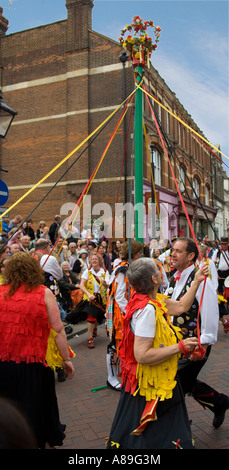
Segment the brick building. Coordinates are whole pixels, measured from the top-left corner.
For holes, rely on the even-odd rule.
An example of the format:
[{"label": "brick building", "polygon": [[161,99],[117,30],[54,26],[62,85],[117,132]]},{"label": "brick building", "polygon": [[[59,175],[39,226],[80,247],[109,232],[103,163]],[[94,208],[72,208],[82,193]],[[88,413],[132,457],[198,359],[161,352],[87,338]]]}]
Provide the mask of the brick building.
[{"label": "brick building", "polygon": [[[8,185],[10,194],[7,206],[9,207],[39,181],[83,141],[122,103],[124,94],[128,97],[134,88],[134,74],[130,63],[123,64],[120,60],[120,55],[123,51],[117,42],[92,30],[92,18],[93,0],[66,0],[67,16],[66,20],[7,35],[7,21],[0,9],[0,35],[1,89],[5,102],[18,112],[7,136],[1,143],[0,165],[8,170],[3,179]],[[61,177],[60,182],[37,208],[32,215],[35,227],[42,218],[49,224],[57,213],[67,216],[69,208],[66,204],[75,205],[101,156],[121,113],[115,115],[98,137],[87,142],[9,214],[11,219],[17,212],[26,217]],[[196,233],[208,231],[208,225],[193,193],[193,184],[212,222],[217,212],[212,207],[211,159],[205,147],[175,119],[156,103],[155,108],[167,136],[177,155],[171,160],[177,180],[186,190],[184,197]],[[119,188],[119,203],[129,202],[131,186],[131,155],[133,151],[133,120],[129,121],[130,112],[120,126],[89,191],[92,207],[101,202],[109,204],[113,209]],[[144,117],[147,134],[147,145],[151,150],[151,158],[154,162],[154,171],[157,195],[161,210],[164,236],[169,238],[178,232],[188,234],[189,229],[165,155],[153,121],[146,96],[144,96]],[[145,86],[160,102],[194,129],[201,132],[188,113],[152,65],[145,72]],[[149,201],[151,196],[151,175],[146,146],[144,146],[144,202]],[[126,166],[119,186],[126,134],[128,138]],[[70,168],[74,160],[85,150],[77,162]],[[113,222],[104,216],[106,224]],[[131,131],[126,133],[129,122]],[[147,225],[146,238],[150,229]]]}]

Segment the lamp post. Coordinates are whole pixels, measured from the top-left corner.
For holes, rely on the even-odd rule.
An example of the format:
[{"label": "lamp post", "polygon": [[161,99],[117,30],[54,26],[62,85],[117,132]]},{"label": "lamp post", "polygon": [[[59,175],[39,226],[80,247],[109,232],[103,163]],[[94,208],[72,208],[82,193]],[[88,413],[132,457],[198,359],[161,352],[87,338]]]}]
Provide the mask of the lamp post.
[{"label": "lamp post", "polygon": [[8,131],[15,116],[16,114],[17,116],[17,112],[10,108],[3,100],[2,94],[0,90],[0,137],[5,138]]},{"label": "lamp post", "polygon": [[[2,94],[0,89],[0,136],[1,138],[5,138],[13,120],[17,112],[10,108],[3,100]],[[7,202],[9,195],[8,187],[7,186],[5,182],[0,179],[0,206],[2,206]],[[8,170],[3,169],[1,165],[0,166],[0,172],[8,172]],[[0,220],[0,233],[2,233],[2,220]]]}]

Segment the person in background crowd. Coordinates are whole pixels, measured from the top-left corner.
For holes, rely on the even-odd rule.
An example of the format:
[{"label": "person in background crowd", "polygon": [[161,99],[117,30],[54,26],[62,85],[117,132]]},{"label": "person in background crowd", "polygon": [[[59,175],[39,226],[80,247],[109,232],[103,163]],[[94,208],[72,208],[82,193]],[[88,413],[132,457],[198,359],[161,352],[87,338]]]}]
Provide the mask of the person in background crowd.
[{"label": "person in background crowd", "polygon": [[[88,255],[88,251],[85,249],[81,249],[79,254],[79,258],[81,269],[81,276],[82,278],[82,274],[89,268],[90,264],[89,256]],[[93,255],[90,255],[90,259],[91,257]]]},{"label": "person in background crowd", "polygon": [[216,247],[214,242],[209,240],[207,235],[202,239],[204,240],[201,240],[203,244],[205,244],[207,247],[207,257],[210,258],[216,263],[217,259],[217,255],[218,247]]},{"label": "person in background crowd", "polygon": [[49,234],[52,245],[54,245],[56,240],[58,237],[58,230],[61,224],[61,217],[60,215],[56,215],[54,219],[54,221],[51,225],[49,229]]},{"label": "person in background crowd", "polygon": [[18,227],[21,224],[22,220],[23,220],[21,215],[19,215],[15,216],[11,221],[10,219],[9,226],[9,230],[11,230]]},{"label": "person in background crowd", "polygon": [[76,242],[80,234],[79,230],[71,221],[68,226],[67,237],[67,239],[68,243],[75,242]]},{"label": "person in background crowd", "polygon": [[102,256],[104,263],[105,268],[111,275],[112,270],[111,261],[109,255],[105,252],[105,248],[103,244],[101,244],[105,242],[101,242],[98,247],[98,253]]},{"label": "person in background crowd", "polygon": [[7,239],[8,239],[8,234],[10,230],[9,226],[10,220],[7,216],[3,217],[2,226],[2,232],[1,236]]},{"label": "person in background crowd", "polygon": [[49,234],[49,228],[48,226],[44,226],[44,227],[41,233],[40,232],[40,237],[38,238],[48,240],[50,243],[51,245],[51,242]]},{"label": "person in background crowd", "polygon": [[[217,256],[218,278],[218,291],[220,295],[225,296],[225,281],[229,274],[229,252],[228,237],[221,237],[219,250],[217,252]],[[224,332],[227,333],[229,332],[229,319],[224,317],[228,315],[228,304],[229,296],[226,297],[227,302],[221,301],[219,305],[219,310],[220,320],[223,326]]]},{"label": "person in background crowd", "polygon": [[63,308],[66,312],[70,311],[73,307],[74,305],[72,297],[72,292],[74,296],[74,291],[78,290],[80,282],[75,275],[74,272],[71,271],[69,262],[63,262],[61,266],[63,272],[63,276],[62,278],[58,280],[58,283],[62,297],[61,302]]},{"label": "person in background crowd", "polygon": [[39,226],[36,233],[36,237],[38,240],[43,232],[43,230],[46,225],[45,221],[43,220],[41,220],[39,224]]},{"label": "person in background crowd", "polygon": [[55,247],[52,252],[53,256],[57,259],[59,265],[61,268],[61,264],[65,261],[69,262],[69,258],[68,251],[67,247],[64,246],[64,239],[61,237],[60,237],[57,242]]},{"label": "person in background crowd", "polygon": [[77,250],[77,246],[75,242],[70,242],[68,246],[68,251],[69,261],[71,269],[72,269],[73,266],[75,261],[79,258],[78,257],[76,250]]},{"label": "person in background crowd", "polygon": [[112,242],[108,244],[107,252],[109,256],[110,256],[112,269],[113,269],[113,266],[114,262],[118,257],[118,253],[116,249],[116,243],[117,242],[113,241]]},{"label": "person in background crowd", "polygon": [[22,225],[22,230],[23,236],[28,235],[28,226],[27,221],[24,221]]},{"label": "person in background crowd", "polygon": [[10,255],[10,250],[9,245],[8,247],[5,243],[1,243],[0,246],[0,262],[9,257]]},{"label": "person in background crowd", "polygon": [[90,260],[90,256],[96,251],[97,244],[94,241],[90,240],[89,240],[87,244],[88,257]]},{"label": "person in background crowd", "polygon": [[31,244],[30,237],[27,235],[23,235],[25,236],[22,236],[20,240],[22,247],[22,251],[27,252],[31,251],[30,250],[30,246]]},{"label": "person in background crowd", "polygon": [[165,250],[159,255],[158,260],[163,262],[164,268],[166,272],[167,278],[170,279],[174,273],[174,269],[171,263],[171,257],[172,253],[173,245],[176,241],[178,238],[177,236],[173,236],[170,244],[168,240],[168,243],[166,247],[167,249]]},{"label": "person in background crowd", "polygon": [[29,236],[31,241],[35,240],[35,233],[32,227],[33,223],[32,219],[28,218],[30,219],[27,219],[28,233]]},{"label": "person in background crowd", "polygon": [[19,252],[20,250],[21,252],[20,247],[17,243],[15,243],[11,245],[10,248],[10,254],[12,255]]},{"label": "person in background crowd", "polygon": [[78,258],[79,256],[79,255],[81,248],[82,241],[79,237],[76,243],[77,247],[76,248],[76,254]]},{"label": "person in background crowd", "polygon": [[76,259],[76,260],[73,265],[72,270],[77,278],[78,279],[80,280],[81,278],[81,266],[80,259]]},{"label": "person in background crowd", "polygon": [[11,230],[8,235],[9,237],[8,243],[7,243],[9,247],[14,244],[18,244],[20,248],[21,252],[22,251],[22,247],[21,242],[22,230],[17,230],[19,229],[15,228]]},{"label": "person in background crowd", "polygon": [[160,259],[161,250],[157,248],[154,248],[152,252],[152,259],[153,257],[156,264],[157,264],[161,272],[161,276],[162,282],[159,288],[160,289],[160,293],[164,293],[169,284],[168,280],[164,267],[163,263]]},{"label": "person in background crowd", "polygon": [[117,256],[121,250],[122,242],[119,240],[117,240],[116,243],[116,248]]},{"label": "person in background crowd", "polygon": [[81,239],[88,239],[92,238],[91,234],[91,230],[90,226],[86,225],[81,232],[80,237],[81,235]]}]

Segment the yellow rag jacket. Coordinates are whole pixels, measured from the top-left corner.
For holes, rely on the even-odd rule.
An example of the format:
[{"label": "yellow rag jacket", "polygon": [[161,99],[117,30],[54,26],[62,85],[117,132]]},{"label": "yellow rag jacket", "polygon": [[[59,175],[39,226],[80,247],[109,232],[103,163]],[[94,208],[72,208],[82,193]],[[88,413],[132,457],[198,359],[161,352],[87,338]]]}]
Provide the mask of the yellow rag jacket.
[{"label": "yellow rag jacket", "polygon": [[[104,271],[105,272],[101,274],[100,279],[94,277],[93,273],[89,270],[88,271],[88,278],[85,286],[87,290],[90,294],[94,295],[94,279],[100,287],[99,292],[97,292],[101,295],[102,301],[103,306],[105,306],[107,301],[107,289],[106,287],[102,285],[102,281],[104,281],[106,276],[106,272]],[[84,293],[83,297],[83,301],[84,300],[90,301],[89,300],[88,296]]]}]

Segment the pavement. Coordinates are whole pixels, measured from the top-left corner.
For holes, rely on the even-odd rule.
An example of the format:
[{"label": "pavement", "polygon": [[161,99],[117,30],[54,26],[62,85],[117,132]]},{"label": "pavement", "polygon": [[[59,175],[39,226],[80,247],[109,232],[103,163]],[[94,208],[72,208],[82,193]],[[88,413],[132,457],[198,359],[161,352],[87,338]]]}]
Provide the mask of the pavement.
[{"label": "pavement", "polygon": [[[66,424],[66,436],[63,446],[59,449],[105,449],[105,440],[109,435],[111,426],[118,402],[120,393],[107,387],[106,352],[107,345],[109,341],[106,332],[104,323],[98,327],[98,335],[95,339],[95,349],[87,349],[87,330],[86,321],[73,326],[73,331],[68,337],[68,342],[77,356],[72,360],[76,371],[73,379],[60,382],[56,379],[56,391],[59,407],[61,422]],[[210,410],[202,408],[191,396],[187,396],[186,401],[189,417],[192,422],[191,428],[196,449],[214,450],[229,449],[229,409],[226,413],[225,419],[220,428],[216,430],[212,425],[213,415]],[[209,359],[198,377],[220,392],[225,394],[229,394],[229,334],[225,334],[219,322],[218,342],[212,349]]]}]

